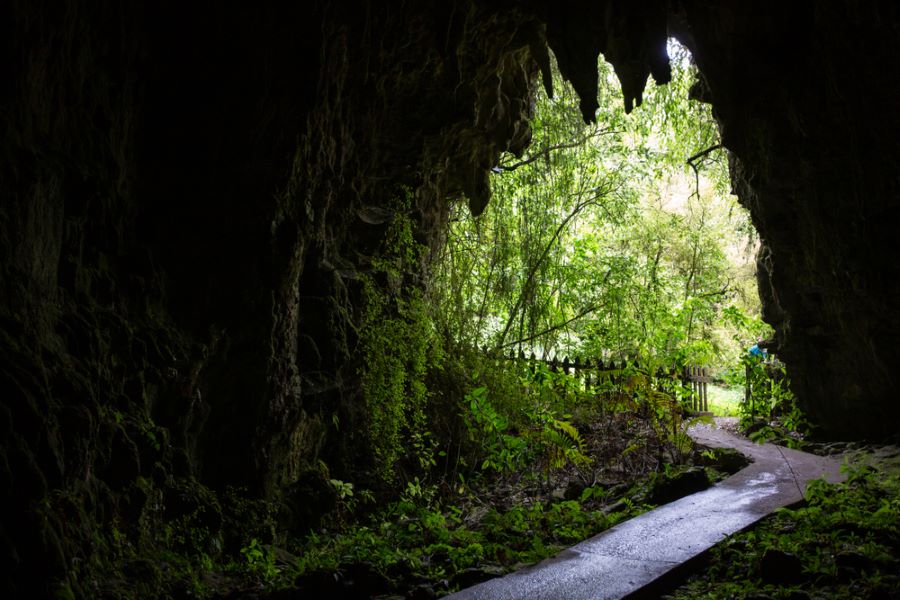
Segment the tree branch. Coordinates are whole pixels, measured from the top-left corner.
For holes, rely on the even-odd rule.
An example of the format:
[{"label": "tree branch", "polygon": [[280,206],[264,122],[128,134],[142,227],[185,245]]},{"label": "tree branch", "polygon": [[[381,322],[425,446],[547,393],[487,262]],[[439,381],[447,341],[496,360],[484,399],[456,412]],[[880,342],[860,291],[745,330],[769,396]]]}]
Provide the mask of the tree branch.
[{"label": "tree branch", "polygon": [[573,142],[559,144],[545,147],[529,157],[509,165],[498,164],[494,169],[507,172],[513,171],[521,167],[532,163],[542,158],[547,158],[552,151],[558,150],[575,148],[583,145],[592,138],[611,133],[615,133],[615,131],[610,129],[603,129],[589,135]]},{"label": "tree branch", "polygon": [[706,156],[712,152],[716,150],[724,147],[722,143],[718,143],[694,155],[687,159],[686,164],[687,164],[695,168],[694,162]]},{"label": "tree branch", "polygon": [[559,225],[544,248],[540,255],[530,269],[513,309],[511,310],[509,318],[498,342],[498,347],[504,347],[503,343],[516,317],[524,302],[525,296],[539,268],[556,242],[563,231],[571,220],[575,218],[585,207],[596,203],[596,198],[592,198],[578,203]]},{"label": "tree branch", "polygon": [[728,285],[727,283],[721,290],[712,291],[694,295],[693,298],[706,298],[724,295],[731,291],[730,281]]},{"label": "tree branch", "polygon": [[686,163],[692,168],[695,176],[695,190],[694,195],[699,198],[700,194],[699,189],[699,170],[695,162],[716,150],[724,147],[722,143],[718,143],[714,145],[700,152],[699,152],[687,159]]},{"label": "tree branch", "polygon": [[605,306],[606,303],[590,307],[582,311],[573,317],[561,323],[555,325],[538,333],[510,342],[497,346],[496,349],[498,350],[521,343],[530,341],[557,330],[565,327],[575,321],[582,318],[587,315]]}]

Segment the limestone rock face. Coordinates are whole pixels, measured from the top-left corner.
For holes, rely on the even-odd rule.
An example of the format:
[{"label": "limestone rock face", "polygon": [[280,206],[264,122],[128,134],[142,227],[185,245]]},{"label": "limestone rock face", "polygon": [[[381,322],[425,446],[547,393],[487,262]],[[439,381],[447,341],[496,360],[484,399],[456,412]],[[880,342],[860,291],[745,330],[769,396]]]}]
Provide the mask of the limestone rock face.
[{"label": "limestone rock face", "polygon": [[[288,501],[291,525],[301,530],[315,520],[315,506],[301,491],[322,489],[318,461],[325,460],[336,477],[364,467],[372,455],[356,425],[366,417],[360,395],[357,329],[362,317],[362,288],[392,223],[399,215],[411,219],[413,240],[430,251],[441,247],[451,198],[466,196],[475,214],[489,202],[488,172],[504,149],[520,153],[530,140],[531,86],[539,67],[532,54],[543,52],[544,23],[515,6],[499,11],[468,1],[442,5],[414,2],[295,2],[291,8],[218,7],[173,2],[73,4],[63,10],[41,2],[8,2],[1,7],[0,170],[0,500],[5,508],[0,543],[4,565],[0,595],[16,597],[46,584],[48,595],[67,584],[78,598],[101,594],[88,586],[114,546],[94,543],[117,527],[138,545],[150,544],[154,528],[167,518],[167,500],[189,489],[199,504],[204,490],[237,486],[253,497]],[[371,278],[370,284],[392,294],[423,285],[428,253],[404,268],[406,282]]]},{"label": "limestone rock face", "polygon": [[814,421],[831,437],[895,435],[900,421],[900,404],[895,393],[900,379],[900,329],[898,264],[895,240],[900,212],[900,145],[896,140],[900,114],[888,108],[900,104],[900,10],[893,5],[844,2],[753,3],[753,7],[686,1],[676,33],[691,47],[703,76],[726,146],[733,152],[732,181],[742,203],[747,206],[764,243],[758,262],[765,319],[776,328],[777,351],[788,365],[795,392]]},{"label": "limestone rock face", "polygon": [[[489,170],[504,150],[521,153],[530,141],[531,93],[541,79],[549,86],[549,46],[580,94],[585,118],[594,118],[598,52],[614,63],[629,105],[638,105],[648,73],[660,84],[669,78],[664,39],[673,33],[693,50],[733,159],[733,182],[765,241],[759,269],[767,319],[778,328],[779,351],[791,369],[797,393],[826,431],[839,437],[896,433],[900,287],[894,240],[900,217],[900,63],[900,16],[894,3],[818,2],[766,3],[582,1],[320,2],[275,8],[174,3],[72,3],[64,10],[40,1],[11,1],[0,5],[0,448],[1,557],[6,565],[0,591],[50,593],[67,584],[77,597],[97,595],[85,570],[107,551],[95,535],[121,525],[137,538],[166,516],[166,499],[194,494],[188,504],[217,524],[215,503],[203,490],[242,486],[253,496],[278,499],[320,489],[314,466],[322,458],[340,475],[365,464],[368,450],[354,429],[364,417],[357,364],[363,288],[396,216],[410,217],[415,241],[433,253],[443,243],[450,199],[465,197],[476,215],[490,202]],[[370,284],[396,296],[427,283],[428,252],[398,280],[371,278]],[[316,518],[306,507],[294,511],[304,523]]]}]

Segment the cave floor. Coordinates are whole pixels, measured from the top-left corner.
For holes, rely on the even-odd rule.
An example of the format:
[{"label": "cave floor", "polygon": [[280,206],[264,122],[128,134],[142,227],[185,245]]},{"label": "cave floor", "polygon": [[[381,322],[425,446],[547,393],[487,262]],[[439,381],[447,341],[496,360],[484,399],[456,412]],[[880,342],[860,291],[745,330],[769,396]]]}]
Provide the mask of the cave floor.
[{"label": "cave floor", "polygon": [[634,518],[565,550],[554,557],[501,578],[491,580],[448,596],[456,600],[520,599],[552,599],[593,600],[632,597],[656,597],[656,585],[666,576],[679,572],[697,557],[727,536],[751,525],[777,509],[801,501],[807,482],[822,477],[833,484],[843,480],[839,458],[818,456],[768,443],[760,445],[733,434],[727,421],[718,421],[714,424],[696,424],[687,431],[695,441],[706,446],[734,448],[752,459],[752,464],[708,489],[685,497]]}]

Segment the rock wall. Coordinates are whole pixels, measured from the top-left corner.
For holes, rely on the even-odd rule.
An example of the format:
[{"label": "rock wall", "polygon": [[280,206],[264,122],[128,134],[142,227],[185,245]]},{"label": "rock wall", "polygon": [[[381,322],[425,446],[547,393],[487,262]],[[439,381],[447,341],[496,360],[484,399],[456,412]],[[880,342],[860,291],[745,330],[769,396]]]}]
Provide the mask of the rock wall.
[{"label": "rock wall", "polygon": [[[163,522],[199,514],[204,529],[222,528],[221,507],[206,490],[238,487],[251,498],[281,499],[285,526],[307,527],[328,504],[318,460],[325,460],[334,476],[350,476],[370,462],[360,396],[358,341],[363,276],[371,275],[389,225],[400,216],[411,218],[417,244],[439,248],[446,224],[449,198],[466,195],[476,213],[488,202],[487,172],[505,148],[520,152],[530,139],[528,88],[538,68],[531,56],[541,25],[514,7],[500,14],[465,0],[436,10],[431,3],[300,3],[276,9],[165,2],[148,5],[108,2],[93,7],[24,1],[3,3],[0,105],[3,159],[0,169],[0,433],[0,497],[4,595],[116,595],[104,585],[123,578],[120,536],[147,555]],[[402,267],[400,280],[377,276],[374,285],[389,296],[423,284],[427,255]],[[150,594],[162,575],[144,561],[140,578]]]},{"label": "rock wall", "polygon": [[[214,13],[160,2],[146,8],[109,3],[91,10],[82,4],[4,3],[2,121],[3,149],[0,231],[0,311],[3,462],[0,471],[3,518],[3,591],[36,597],[64,589],[78,597],[94,597],[114,549],[105,536],[119,530],[139,543],[166,517],[180,491],[198,480],[217,487],[225,480],[261,493],[279,466],[280,436],[267,436],[293,411],[289,398],[297,383],[297,366],[288,349],[293,306],[285,272],[297,271],[302,245],[277,225],[290,200],[283,192],[305,114],[315,97],[304,81],[318,72],[303,62],[318,51],[317,32],[303,13]],[[254,43],[264,31],[268,44]]]},{"label": "rock wall", "polygon": [[0,128],[3,161],[0,165],[0,502],[4,507],[0,539],[5,565],[1,591],[39,595],[67,590],[80,598],[100,595],[115,553],[109,537],[114,530],[150,544],[152,527],[182,512],[211,516],[219,510],[204,490],[240,486],[252,497],[280,499],[296,527],[314,521],[322,458],[337,476],[368,464],[358,364],[364,278],[390,297],[425,284],[428,252],[390,278],[374,268],[391,225],[401,214],[412,219],[415,242],[431,250],[441,247],[449,199],[465,196],[475,214],[490,200],[487,172],[503,149],[519,153],[529,143],[530,89],[548,69],[548,43],[580,94],[586,119],[594,115],[598,52],[614,62],[629,105],[638,105],[647,74],[666,82],[665,38],[673,32],[693,49],[734,161],[734,182],[767,244],[761,258],[766,311],[804,402],[830,433],[842,436],[896,432],[898,282],[891,237],[898,215],[898,14],[892,3],[807,2],[739,7],[717,2],[476,2],[317,2],[265,8],[167,2],[82,4],[16,0],[0,5]]},{"label": "rock wall", "polygon": [[900,377],[900,327],[898,269],[894,237],[900,215],[900,144],[896,142],[900,116],[890,108],[900,104],[900,9],[889,3],[828,2],[757,3],[743,6],[686,1],[670,20],[673,29],[691,48],[701,71],[726,146],[732,153],[732,181],[742,203],[747,206],[764,245],[758,260],[764,318],[776,328],[776,352],[787,363],[794,390],[805,409],[826,435],[841,437],[896,435],[900,416],[896,392]]}]

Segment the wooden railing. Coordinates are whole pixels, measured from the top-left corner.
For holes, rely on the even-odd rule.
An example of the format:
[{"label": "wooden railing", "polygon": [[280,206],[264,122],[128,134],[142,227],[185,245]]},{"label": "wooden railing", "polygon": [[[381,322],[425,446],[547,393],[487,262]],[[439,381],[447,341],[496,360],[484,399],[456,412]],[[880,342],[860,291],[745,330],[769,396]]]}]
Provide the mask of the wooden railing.
[{"label": "wooden railing", "polygon": [[[522,361],[536,369],[538,364],[544,364],[550,372],[563,374],[575,378],[577,387],[585,391],[595,389],[601,382],[624,383],[629,375],[628,370],[634,368],[633,372],[644,373],[654,378],[658,389],[675,396],[675,388],[680,386],[691,391],[685,401],[685,409],[695,413],[708,413],[708,384],[713,381],[707,367],[689,366],[680,369],[672,368],[664,369],[656,368],[654,373],[650,373],[633,359],[618,359],[620,360],[575,357],[574,359],[553,357],[549,358],[538,357],[534,354],[527,356],[523,353],[498,356],[494,355],[495,359]],[[491,356],[486,349],[484,354]]]},{"label": "wooden railing", "polygon": [[683,380],[686,385],[690,385],[692,390],[691,395],[692,409],[694,412],[703,413],[708,412],[708,384],[713,381],[706,367],[692,366],[686,366],[684,370]]}]

